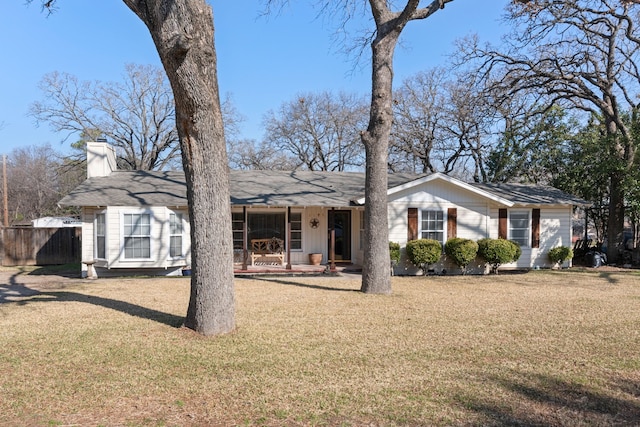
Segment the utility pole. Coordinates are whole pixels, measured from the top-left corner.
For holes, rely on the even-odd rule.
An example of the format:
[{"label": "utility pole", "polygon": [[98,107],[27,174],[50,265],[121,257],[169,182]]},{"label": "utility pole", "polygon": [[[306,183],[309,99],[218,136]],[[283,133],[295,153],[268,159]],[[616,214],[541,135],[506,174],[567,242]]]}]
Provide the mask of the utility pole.
[{"label": "utility pole", "polygon": [[3,193],[4,215],[4,227],[8,227],[9,225],[8,214],[8,203],[7,184],[6,161],[6,155],[3,155]]}]

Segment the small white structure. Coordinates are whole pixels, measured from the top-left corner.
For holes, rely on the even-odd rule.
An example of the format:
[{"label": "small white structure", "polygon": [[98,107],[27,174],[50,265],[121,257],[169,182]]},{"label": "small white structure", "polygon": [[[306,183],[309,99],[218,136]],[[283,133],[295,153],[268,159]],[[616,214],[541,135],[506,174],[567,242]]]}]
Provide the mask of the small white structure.
[{"label": "small white structure", "polygon": [[34,228],[52,228],[75,227],[82,227],[82,222],[79,218],[69,217],[43,217],[31,221]]}]

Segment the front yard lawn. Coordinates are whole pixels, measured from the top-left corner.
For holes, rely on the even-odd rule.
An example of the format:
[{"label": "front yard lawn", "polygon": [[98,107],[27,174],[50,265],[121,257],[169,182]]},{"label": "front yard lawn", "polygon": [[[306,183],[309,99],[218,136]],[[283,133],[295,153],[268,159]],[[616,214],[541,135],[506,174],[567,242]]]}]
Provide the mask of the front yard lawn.
[{"label": "front yard lawn", "polygon": [[0,298],[0,425],[208,426],[251,425],[281,426],[332,425],[348,426],[515,425],[636,425],[640,419],[640,274],[631,272],[581,271],[541,271],[493,276],[394,277],[392,296],[365,295],[359,292],[359,277],[340,277],[236,279],[237,332],[219,338],[203,338],[180,327],[188,302],[189,278],[131,278],[88,280],[72,279],[36,284],[28,274],[7,274],[3,269]]}]

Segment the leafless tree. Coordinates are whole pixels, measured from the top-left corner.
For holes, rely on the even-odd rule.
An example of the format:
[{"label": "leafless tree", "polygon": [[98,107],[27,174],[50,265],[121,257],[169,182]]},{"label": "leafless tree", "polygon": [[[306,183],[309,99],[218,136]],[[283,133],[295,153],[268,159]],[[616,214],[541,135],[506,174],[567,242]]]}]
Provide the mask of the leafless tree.
[{"label": "leafless tree", "polygon": [[367,107],[364,100],[355,95],[342,92],[336,95],[326,91],[318,94],[310,93],[296,95],[294,100],[283,103],[277,113],[269,110],[264,120],[266,131],[265,144],[284,152],[292,153],[297,163],[295,169],[330,171],[342,171],[361,168],[364,162],[364,152],[360,139],[360,131],[364,125],[367,113]]},{"label": "leafless tree", "polygon": [[[375,26],[366,39],[371,48],[372,85],[368,124],[366,130],[361,131],[361,139],[365,148],[366,161],[364,251],[364,258],[361,290],[366,293],[385,294],[391,293],[387,204],[389,141],[393,119],[393,61],[395,49],[402,32],[410,21],[423,20],[434,14],[452,0],[439,0],[427,1],[425,7],[420,7],[420,0],[408,0],[400,2],[390,2],[386,0],[369,0],[368,5]],[[356,0],[329,1],[323,0],[318,4],[326,14],[344,17],[344,23],[357,14],[366,13],[364,2]],[[281,3],[285,0],[267,0],[268,5]]]},{"label": "leafless tree", "polygon": [[392,9],[391,3],[384,0],[368,0],[375,23],[375,34],[371,42],[372,56],[372,85],[370,115],[368,127],[361,135],[366,154],[365,213],[365,229],[364,258],[361,290],[366,293],[387,294],[391,293],[387,204],[387,192],[388,184],[387,169],[390,133],[393,120],[392,94],[393,80],[393,59],[396,45],[403,30],[410,21],[426,19],[452,0],[435,0],[427,3],[426,7],[419,7],[420,0],[409,0],[396,10]]},{"label": "leafless tree", "polygon": [[397,171],[404,170],[421,173],[432,173],[438,171],[438,165],[434,164],[434,149],[443,139],[442,132],[442,123],[445,119],[443,85],[446,79],[445,69],[440,68],[421,72],[404,80],[400,88],[395,91],[393,103],[394,120],[391,135],[390,158],[390,169]]},{"label": "leafless tree", "polygon": [[172,87],[175,102],[176,122],[182,155],[182,162],[187,185],[187,194],[190,211],[192,262],[191,291],[185,326],[205,335],[216,335],[232,331],[235,327],[235,300],[233,266],[233,245],[230,208],[229,175],[223,119],[217,76],[217,59],[214,40],[213,9],[205,0],[122,0],[143,21],[148,28]]},{"label": "leafless tree", "polygon": [[486,94],[486,89],[473,72],[464,71],[453,76],[444,86],[446,96],[443,109],[446,119],[443,123],[443,132],[444,149],[439,160],[442,164],[442,171],[465,179],[472,178],[475,182],[487,181],[487,175],[486,157],[495,141],[495,110],[488,100]]},{"label": "leafless tree", "polygon": [[493,117],[492,109],[486,103],[482,88],[472,75],[453,75],[453,70],[440,67],[419,73],[406,79],[401,86],[394,94],[394,122],[391,139],[390,169],[395,170],[407,170],[420,173],[440,172],[464,178],[472,176],[477,181],[486,179],[485,153],[489,150],[493,136],[490,127]]},{"label": "leafless tree", "polygon": [[[217,335],[230,332],[235,328],[235,297],[233,277],[233,249],[231,225],[229,177],[222,110],[217,79],[217,60],[214,38],[213,9],[205,0],[122,0],[148,28],[172,87],[175,104],[175,119],[182,156],[182,164],[186,179],[191,228],[192,270],[190,297],[185,326],[204,335]],[[41,0],[44,7],[54,8],[57,0]]]},{"label": "leafless tree", "polygon": [[229,160],[231,169],[242,170],[279,170],[288,171],[295,170],[298,165],[297,160],[287,153],[270,144],[263,142],[259,144],[253,140],[240,140],[233,143],[229,150]]},{"label": "leafless tree", "polygon": [[574,0],[562,1],[532,0],[511,3],[508,11],[513,30],[504,40],[505,47],[501,49],[476,45],[474,49],[467,52],[467,58],[479,61],[481,73],[500,75],[497,86],[507,98],[518,92],[529,92],[544,98],[548,107],[558,104],[585,112],[591,116],[601,118],[606,130],[610,151],[610,161],[619,165],[610,177],[609,221],[608,225],[609,259],[615,263],[617,256],[617,243],[621,243],[624,220],[624,176],[636,166],[636,152],[630,128],[623,119],[625,110],[637,116],[639,109],[637,93],[640,89],[640,72],[638,65],[640,50],[640,33],[636,25],[640,22],[640,5],[635,1],[609,0]]},{"label": "leafless tree", "polygon": [[[371,49],[372,85],[368,124],[366,129],[361,132],[361,139],[365,148],[366,161],[364,249],[364,258],[361,290],[366,293],[391,294],[387,209],[388,163],[389,143],[393,118],[393,61],[395,49],[402,32],[410,21],[423,20],[434,14],[452,0],[439,0],[427,1],[425,7],[420,7],[420,0],[408,0],[400,2],[390,2],[386,0],[368,0],[368,6],[375,26],[360,46],[370,45]],[[357,0],[330,1],[324,0],[317,3],[323,12],[333,16],[343,16],[341,30],[351,18],[362,13],[367,13],[365,3]],[[267,0],[268,5],[281,4],[287,0]]]},{"label": "leafless tree", "polygon": [[72,188],[81,183],[84,177],[74,174],[62,167],[64,161],[59,154],[49,145],[41,146],[27,146],[14,149],[7,157],[7,197],[10,216],[14,221],[31,220],[44,216],[48,216],[75,213],[58,207],[57,202]]},{"label": "leafless tree", "polygon": [[48,123],[55,132],[66,132],[65,139],[73,135],[81,134],[104,137],[116,147],[120,166],[132,170],[161,170],[172,166],[180,156],[179,144],[175,124],[175,114],[172,93],[165,74],[162,69],[152,66],[129,64],[125,68],[124,80],[120,82],[79,81],[76,77],[65,73],[55,72],[45,75],[39,85],[43,94],[42,101],[33,103],[30,108],[30,114],[40,122]]}]

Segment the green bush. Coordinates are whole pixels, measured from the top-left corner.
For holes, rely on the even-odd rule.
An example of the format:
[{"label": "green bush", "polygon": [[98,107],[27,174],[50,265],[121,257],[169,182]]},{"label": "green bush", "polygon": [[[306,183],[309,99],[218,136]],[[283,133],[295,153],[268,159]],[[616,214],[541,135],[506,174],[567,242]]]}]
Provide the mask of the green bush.
[{"label": "green bush", "polygon": [[389,242],[389,246],[390,258],[392,262],[396,264],[399,263],[401,257],[400,244],[395,242]]},{"label": "green bush", "polygon": [[439,241],[431,239],[420,239],[409,241],[406,246],[406,251],[408,259],[415,265],[422,269],[425,276],[428,271],[428,266],[437,262],[438,262],[442,254],[442,246]]},{"label": "green bush", "polygon": [[520,258],[522,254],[522,250],[519,244],[513,241],[509,241],[514,245],[515,248],[515,252],[514,256],[512,260],[514,262],[518,260]]},{"label": "green bush", "polygon": [[551,262],[555,265],[560,264],[565,261],[567,261],[573,258],[573,252],[571,248],[563,246],[559,246],[561,247],[556,247],[551,249],[548,253],[548,257]]},{"label": "green bush", "polygon": [[498,268],[503,264],[513,262],[518,260],[522,252],[518,244],[512,241],[503,239],[494,239],[486,238],[478,241],[478,253],[491,267],[492,271],[496,274],[498,273]]},{"label": "green bush", "polygon": [[456,265],[462,269],[462,273],[465,274],[467,265],[474,260],[478,252],[478,243],[470,239],[456,238],[458,237],[447,240],[445,244],[445,253]]}]

